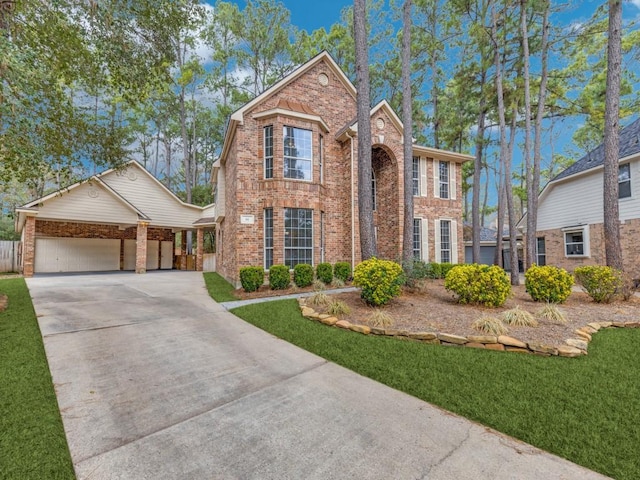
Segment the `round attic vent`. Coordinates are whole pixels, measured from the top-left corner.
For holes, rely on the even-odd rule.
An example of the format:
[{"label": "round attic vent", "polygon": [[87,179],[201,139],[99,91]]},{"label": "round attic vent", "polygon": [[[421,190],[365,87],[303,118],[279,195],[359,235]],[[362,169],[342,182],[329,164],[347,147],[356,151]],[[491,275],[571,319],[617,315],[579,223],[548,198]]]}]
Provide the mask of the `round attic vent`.
[{"label": "round attic vent", "polygon": [[329,82],[329,79],[327,75],[323,73],[322,73],[318,75],[318,83],[322,86],[327,86]]},{"label": "round attic vent", "polygon": [[127,176],[129,180],[134,181],[137,179],[137,173],[134,171],[130,170],[129,172],[128,170]]},{"label": "round attic vent", "polygon": [[376,121],[376,127],[380,130],[384,129],[385,125],[385,122],[383,118],[378,118]]},{"label": "round attic vent", "polygon": [[97,198],[99,195],[99,191],[93,186],[89,188],[88,192],[88,196],[91,198]]}]

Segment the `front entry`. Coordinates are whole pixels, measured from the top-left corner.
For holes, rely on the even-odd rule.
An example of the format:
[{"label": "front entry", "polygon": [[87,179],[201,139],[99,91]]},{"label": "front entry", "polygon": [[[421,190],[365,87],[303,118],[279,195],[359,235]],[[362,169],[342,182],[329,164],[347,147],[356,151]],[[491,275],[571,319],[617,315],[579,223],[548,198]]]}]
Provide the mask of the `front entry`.
[{"label": "front entry", "polygon": [[398,169],[397,162],[387,150],[380,146],[374,146],[372,150],[372,166],[375,186],[374,219],[376,234],[378,256],[383,259],[396,260],[400,258],[401,246],[400,224],[402,205],[399,198]]}]

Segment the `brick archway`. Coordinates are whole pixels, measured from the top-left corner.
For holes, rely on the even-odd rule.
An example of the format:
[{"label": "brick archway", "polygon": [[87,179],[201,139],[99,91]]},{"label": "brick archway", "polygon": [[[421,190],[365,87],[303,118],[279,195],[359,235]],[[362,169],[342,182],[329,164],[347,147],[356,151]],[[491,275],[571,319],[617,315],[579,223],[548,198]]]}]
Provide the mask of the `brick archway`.
[{"label": "brick archway", "polygon": [[375,180],[376,196],[376,208],[374,212],[374,222],[377,233],[377,241],[378,257],[396,261],[400,255],[400,233],[401,221],[399,214],[400,201],[398,163],[392,151],[383,145],[374,145],[372,149],[372,168]]}]

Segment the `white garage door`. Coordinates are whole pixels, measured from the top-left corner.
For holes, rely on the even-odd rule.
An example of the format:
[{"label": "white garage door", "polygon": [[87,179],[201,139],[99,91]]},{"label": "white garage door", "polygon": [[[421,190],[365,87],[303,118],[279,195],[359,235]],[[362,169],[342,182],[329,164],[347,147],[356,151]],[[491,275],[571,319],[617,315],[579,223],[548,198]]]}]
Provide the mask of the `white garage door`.
[{"label": "white garage door", "polygon": [[107,271],[120,269],[120,240],[106,239],[58,238],[38,238],[35,242],[35,262],[34,269],[36,273],[58,272]]}]

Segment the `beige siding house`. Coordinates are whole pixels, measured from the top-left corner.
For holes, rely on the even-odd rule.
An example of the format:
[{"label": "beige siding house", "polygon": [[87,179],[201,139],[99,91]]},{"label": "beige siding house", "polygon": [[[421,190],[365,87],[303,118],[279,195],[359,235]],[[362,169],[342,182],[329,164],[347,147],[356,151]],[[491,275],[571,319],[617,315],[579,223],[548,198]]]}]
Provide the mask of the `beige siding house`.
[{"label": "beige siding house", "polygon": [[212,226],[213,205],[204,207],[187,204],[179,199],[137,162],[130,162],[121,169],[106,171],[89,179],[30,202],[16,209],[16,231],[22,235],[21,267],[26,277],[35,273],[128,270],[141,273],[152,269],[187,268],[186,242],[181,242],[181,255],[175,255],[176,232],[182,232],[184,240],[187,231],[195,232],[194,267],[201,271],[203,267],[203,230]]},{"label": "beige siding house", "polygon": [[[570,271],[581,265],[602,265],[606,263],[604,250],[603,173],[604,148],[600,145],[557,176],[544,188],[540,196],[536,234],[537,240],[537,254],[536,263],[558,265]],[[619,163],[619,206],[621,238],[625,268],[635,278],[640,277],[640,243],[637,236],[640,231],[640,118],[623,129],[620,134]],[[526,216],[519,223],[520,228],[526,228]]]}]

